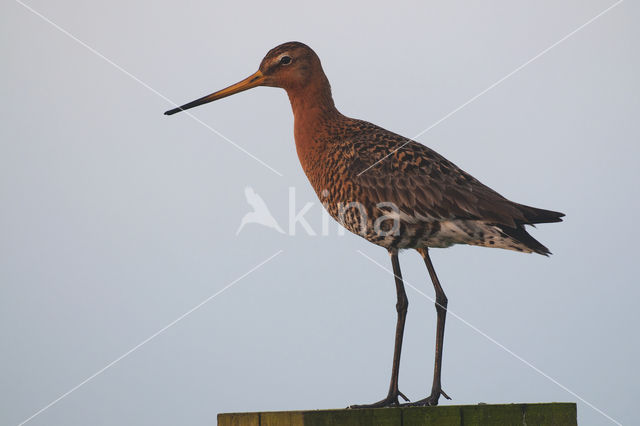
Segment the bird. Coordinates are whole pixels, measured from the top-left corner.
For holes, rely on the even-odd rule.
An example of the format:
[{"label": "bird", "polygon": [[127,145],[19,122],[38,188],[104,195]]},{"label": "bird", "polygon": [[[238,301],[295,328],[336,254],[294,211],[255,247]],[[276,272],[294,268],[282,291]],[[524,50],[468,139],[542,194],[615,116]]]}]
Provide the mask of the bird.
[{"label": "bird", "polygon": [[[429,255],[429,248],[444,248],[459,244],[498,248],[548,256],[551,252],[527,232],[524,226],[562,221],[563,213],[528,206],[510,201],[428,147],[371,123],[342,115],[335,106],[330,84],[317,54],[308,46],[300,42],[287,42],[270,50],[262,60],[256,72],[238,83],[165,112],[170,115],[259,86],[283,88],[289,97],[294,117],[294,137],[297,154],[302,168],[315,192],[330,215],[348,230],[387,250],[390,256],[397,295],[397,317],[390,385],[386,397],[374,403],[352,405],[348,408],[371,408],[401,406],[432,406],[438,404],[440,397],[451,399],[442,389],[442,362],[445,325],[448,301]],[[430,390],[424,398],[411,402],[399,389],[399,368],[408,302],[399,262],[399,251],[414,248],[422,257],[435,290],[436,334],[433,379]]]}]

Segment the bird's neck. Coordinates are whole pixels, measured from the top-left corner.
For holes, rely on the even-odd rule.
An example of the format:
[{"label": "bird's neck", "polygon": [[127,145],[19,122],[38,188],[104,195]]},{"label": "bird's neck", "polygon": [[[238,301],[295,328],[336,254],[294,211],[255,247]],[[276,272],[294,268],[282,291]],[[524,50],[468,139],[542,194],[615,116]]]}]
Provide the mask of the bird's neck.
[{"label": "bird's neck", "polygon": [[329,140],[328,136],[331,128],[343,117],[336,108],[332,97],[330,85],[324,73],[312,83],[301,87],[287,89],[294,116],[294,132],[297,154],[306,173],[312,159],[325,149]]},{"label": "bird's neck", "polygon": [[324,73],[320,73],[315,80],[307,85],[286,89],[292,106],[296,124],[296,128],[304,124],[305,129],[309,126],[316,126],[324,120],[330,119],[340,114],[336,108],[332,97],[330,84]]}]

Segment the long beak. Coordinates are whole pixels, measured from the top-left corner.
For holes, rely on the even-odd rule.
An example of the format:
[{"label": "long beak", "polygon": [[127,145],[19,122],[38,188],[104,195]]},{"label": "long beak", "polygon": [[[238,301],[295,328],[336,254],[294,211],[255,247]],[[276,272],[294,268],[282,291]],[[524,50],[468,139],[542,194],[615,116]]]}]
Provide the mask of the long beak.
[{"label": "long beak", "polygon": [[211,102],[252,88],[261,85],[265,79],[265,78],[261,71],[258,71],[245,79],[233,85],[221,90],[193,101],[174,109],[165,112],[164,115],[172,115],[178,112]]}]

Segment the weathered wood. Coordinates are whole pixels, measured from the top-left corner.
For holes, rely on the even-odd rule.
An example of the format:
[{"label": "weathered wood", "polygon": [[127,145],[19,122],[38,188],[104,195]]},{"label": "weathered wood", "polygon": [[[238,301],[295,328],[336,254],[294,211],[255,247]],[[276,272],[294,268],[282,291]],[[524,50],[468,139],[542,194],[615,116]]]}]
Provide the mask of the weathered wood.
[{"label": "weathered wood", "polygon": [[499,404],[459,405],[431,407],[412,407],[369,409],[354,409],[270,412],[254,413],[222,413],[218,415],[218,426],[391,426],[531,426],[577,426],[577,409],[575,403],[535,403],[533,404]]},{"label": "weathered wood", "polygon": [[260,426],[260,417],[265,413],[231,413],[227,414],[218,414],[218,426]]}]

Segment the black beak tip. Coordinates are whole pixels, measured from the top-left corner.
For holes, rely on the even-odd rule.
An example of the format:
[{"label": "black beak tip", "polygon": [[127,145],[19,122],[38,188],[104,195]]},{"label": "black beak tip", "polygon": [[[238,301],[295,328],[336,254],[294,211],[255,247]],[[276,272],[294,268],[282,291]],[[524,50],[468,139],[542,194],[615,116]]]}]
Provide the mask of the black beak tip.
[{"label": "black beak tip", "polygon": [[180,108],[174,108],[174,109],[164,112],[164,115],[172,115],[178,112],[182,111],[182,109]]}]

